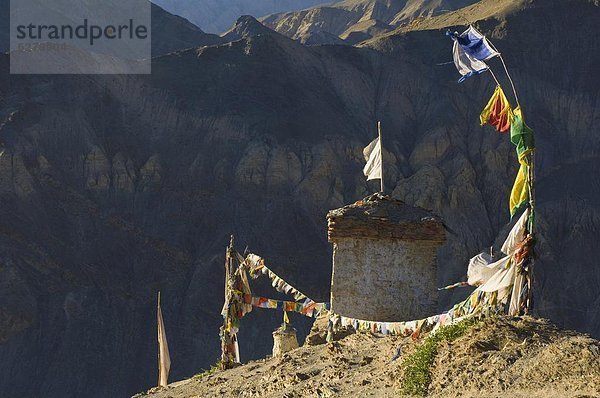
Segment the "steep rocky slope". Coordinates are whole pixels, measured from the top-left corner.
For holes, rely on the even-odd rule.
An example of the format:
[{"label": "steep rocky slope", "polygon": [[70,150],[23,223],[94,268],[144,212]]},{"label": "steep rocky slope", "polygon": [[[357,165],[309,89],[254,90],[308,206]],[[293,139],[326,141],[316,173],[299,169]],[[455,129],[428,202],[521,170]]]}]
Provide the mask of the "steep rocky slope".
[{"label": "steep rocky slope", "polygon": [[257,17],[280,12],[294,10],[299,10],[319,4],[329,2],[326,0],[230,0],[226,1],[218,0],[155,0],[154,2],[175,14],[180,15],[188,19],[207,32],[220,33],[228,29],[239,16],[246,15],[250,15]]},{"label": "steep rocky slope", "polygon": [[262,24],[255,18],[249,15],[245,15],[240,17],[230,29],[222,34],[221,36],[226,42],[231,42],[260,35],[271,35],[273,32]]},{"label": "steep rocky slope", "polygon": [[334,37],[336,36],[344,40],[349,44],[354,44],[375,37],[385,31],[391,31],[394,27],[405,24],[417,18],[423,18],[458,9],[475,2],[475,0],[448,1],[444,0],[346,0],[314,7],[306,10],[285,12],[267,16],[261,19],[264,24],[287,36],[305,43],[311,40],[314,35],[322,35],[326,33]]},{"label": "steep rocky slope", "polygon": [[[500,318],[486,320],[474,326],[463,336],[452,342],[443,342],[439,347],[431,372],[432,383],[429,387],[428,397],[559,397],[593,397],[600,393],[600,342],[587,336],[557,329],[546,321],[529,318]],[[241,367],[174,383],[163,390],[137,395],[160,398],[213,397],[219,396],[236,397],[286,397],[293,398],[316,397],[402,397],[402,380],[407,377],[403,369],[403,359],[410,355],[422,342],[411,342],[409,338],[391,337],[369,334],[352,334],[332,343],[302,347],[286,354],[281,358],[271,358],[251,362]],[[402,354],[397,360],[392,361],[398,351]]]},{"label": "steep rocky slope", "polygon": [[[223,254],[232,232],[241,251],[245,246],[267,258],[275,272],[317,300],[327,300],[331,267],[325,220],[326,211],[366,196],[377,185],[364,182],[362,149],[375,135],[375,121],[382,121],[388,160],[387,184],[394,196],[440,213],[452,231],[439,256],[439,284],[462,280],[468,258],[492,243],[508,222],[507,195],[516,172],[516,154],[506,136],[478,126],[478,116],[493,90],[493,80],[486,74],[459,84],[453,65],[437,65],[451,60],[451,43],[442,30],[400,31],[359,48],[347,46],[306,46],[275,33],[246,36],[229,44],[177,52],[154,59],[153,76],[8,76],[8,56],[0,54],[0,139],[5,148],[0,167],[0,396],[92,397],[123,396],[148,388],[156,383],[155,304],[157,291],[162,290],[163,309],[173,362],[171,380],[184,379],[215,362],[219,352],[218,330],[223,293]],[[503,52],[515,78],[528,123],[537,133],[538,225],[536,311],[565,327],[600,334],[598,247],[600,182],[593,171],[600,155],[600,140],[595,132],[600,114],[596,68],[600,60],[600,32],[593,28],[600,15],[600,6],[585,0],[547,0],[516,4],[510,11],[477,23]],[[271,348],[270,333],[281,320],[276,311],[254,311],[244,322],[240,336],[243,361],[264,356]],[[441,309],[467,293],[457,290],[440,296]],[[294,316],[293,321],[305,334],[310,323]],[[270,295],[266,285],[258,291]]]}]

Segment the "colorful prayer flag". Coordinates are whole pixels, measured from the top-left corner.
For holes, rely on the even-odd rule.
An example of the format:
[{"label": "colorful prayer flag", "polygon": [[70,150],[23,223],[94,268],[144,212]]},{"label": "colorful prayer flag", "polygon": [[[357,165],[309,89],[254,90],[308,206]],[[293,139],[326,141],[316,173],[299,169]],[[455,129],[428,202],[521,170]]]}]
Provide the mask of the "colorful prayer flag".
[{"label": "colorful prayer flag", "polygon": [[453,57],[454,63],[458,71],[462,77],[458,81],[459,83],[463,82],[466,78],[476,75],[480,74],[488,70],[488,66],[482,61],[480,61],[469,56],[463,49],[455,39],[453,47]]},{"label": "colorful prayer flag", "polygon": [[528,179],[529,166],[522,163],[520,167],[511,192],[509,203],[511,217],[513,217],[520,208],[524,205],[528,203],[529,199],[529,177]]},{"label": "colorful prayer flag", "polygon": [[513,114],[511,107],[501,87],[498,84],[492,96],[483,110],[480,116],[480,122],[482,126],[488,123],[496,128],[497,131],[502,132],[507,132],[511,127],[511,121]]},{"label": "colorful prayer flag", "polygon": [[484,35],[483,35],[472,26],[470,26],[467,30],[461,34],[456,36],[456,41],[467,55],[472,58],[479,61],[486,61],[500,54],[494,50]]},{"label": "colorful prayer flag", "polygon": [[330,307],[330,303],[316,303],[310,299],[306,299],[305,303],[292,302],[290,301],[275,300],[262,297],[252,297],[248,298],[244,297],[245,302],[255,307],[269,309],[282,309],[286,312],[296,312],[309,317],[317,317],[324,312],[329,311]]},{"label": "colorful prayer flag", "polygon": [[517,107],[513,112],[514,116],[511,125],[511,141],[516,147],[516,148],[520,164],[526,164],[526,160],[525,157],[534,150],[534,139],[533,130],[526,125],[523,120],[521,108]]},{"label": "colorful prayer flag", "polygon": [[488,66],[484,61],[500,54],[495,51],[485,37],[473,27],[471,25],[466,31],[459,35],[457,32],[452,33],[448,32],[447,35],[451,37],[454,41],[453,52],[453,57],[456,68],[462,77],[459,79],[459,83],[463,81],[467,78],[484,72],[488,70]]},{"label": "colorful prayer flag", "polygon": [[269,277],[272,281],[272,285],[278,292],[293,295],[295,300],[302,300],[307,298],[305,295],[279,277],[265,265],[264,259],[254,254],[248,254],[243,261],[254,279],[259,276],[259,272]]},{"label": "colorful prayer flag", "polygon": [[530,198],[529,195],[530,188],[529,173],[530,162],[528,156],[534,149],[534,141],[533,130],[528,127],[524,122],[521,109],[518,106],[513,113],[513,119],[511,125],[511,141],[516,147],[520,167],[511,193],[509,205],[511,217],[524,205],[528,203]]}]

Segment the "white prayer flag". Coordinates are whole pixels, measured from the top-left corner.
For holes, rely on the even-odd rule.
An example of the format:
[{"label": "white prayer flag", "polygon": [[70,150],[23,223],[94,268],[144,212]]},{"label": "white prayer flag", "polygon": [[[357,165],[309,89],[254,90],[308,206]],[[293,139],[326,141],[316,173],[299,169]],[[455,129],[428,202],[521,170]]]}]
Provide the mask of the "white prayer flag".
[{"label": "white prayer flag", "polygon": [[500,55],[490,44],[486,38],[471,25],[466,31],[459,35],[457,32],[447,34],[454,40],[453,55],[454,62],[457,69],[462,76],[459,82],[463,81],[467,78],[481,73],[489,69],[485,61],[494,57]]},{"label": "white prayer flag", "polygon": [[489,292],[499,291],[512,286],[514,282],[515,270],[514,262],[511,262],[511,256],[507,256],[494,263],[487,266],[487,268],[495,270],[495,273],[486,281],[479,288],[480,291]]},{"label": "white prayer flag", "polygon": [[526,282],[527,282],[526,277],[524,274],[517,272],[511,295],[511,299],[509,307],[509,316],[517,316],[519,313],[521,308],[522,302],[521,292]]},{"label": "white prayer flag", "polygon": [[489,267],[493,263],[493,259],[490,254],[483,252],[474,257],[470,259],[468,267],[467,276],[467,281],[469,285],[474,286],[479,286],[483,284],[489,280],[494,274],[497,270],[495,266]]},{"label": "white prayer flag", "polygon": [[160,304],[160,293],[159,298],[157,311],[158,327],[159,360],[159,378],[158,383],[160,387],[166,387],[168,383],[168,377],[170,369],[171,363],[167,340],[164,325]]},{"label": "white prayer flag", "polygon": [[464,81],[468,77],[481,73],[487,70],[488,68],[487,64],[484,62],[471,57],[464,50],[459,44],[456,40],[453,47],[453,56],[455,65],[458,71],[463,77],[458,81],[460,82]]},{"label": "white prayer flag", "polygon": [[529,216],[529,207],[522,215],[520,218],[515,224],[511,230],[501,249],[501,251],[507,255],[513,255],[518,249],[525,239],[527,223]]},{"label": "white prayer flag", "polygon": [[363,150],[363,154],[367,163],[366,164],[363,170],[364,175],[367,177],[367,181],[375,179],[382,179],[382,150],[380,138],[378,137],[373,141]]}]

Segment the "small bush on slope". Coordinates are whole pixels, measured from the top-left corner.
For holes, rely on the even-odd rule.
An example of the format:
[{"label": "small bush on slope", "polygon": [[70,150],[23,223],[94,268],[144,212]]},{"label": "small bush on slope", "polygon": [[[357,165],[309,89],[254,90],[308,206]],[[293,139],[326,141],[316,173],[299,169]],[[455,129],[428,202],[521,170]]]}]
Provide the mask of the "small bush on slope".
[{"label": "small bush on slope", "polygon": [[470,318],[457,323],[446,326],[439,329],[434,333],[429,335],[417,349],[403,361],[402,366],[404,371],[401,390],[403,394],[415,396],[424,396],[431,382],[431,367],[436,357],[439,343],[443,341],[452,341],[460,337],[466,333],[471,326],[478,321],[474,318]]}]

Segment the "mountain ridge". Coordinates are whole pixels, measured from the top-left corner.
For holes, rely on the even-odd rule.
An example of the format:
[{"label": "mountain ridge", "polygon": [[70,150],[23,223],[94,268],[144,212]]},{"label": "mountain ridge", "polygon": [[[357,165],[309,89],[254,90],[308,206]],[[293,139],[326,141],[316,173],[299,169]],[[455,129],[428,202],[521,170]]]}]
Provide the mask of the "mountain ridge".
[{"label": "mountain ridge", "polygon": [[[260,19],[265,25],[287,36],[305,43],[316,32],[324,32],[341,38],[350,44],[355,44],[417,19],[430,17],[436,14],[443,13],[458,9],[475,2],[475,0],[465,0],[450,2],[443,0],[345,0],[334,3],[312,7],[306,10],[285,12],[264,17]],[[376,31],[369,31],[369,26],[364,27],[365,24],[370,25],[380,25]]]},{"label": "mountain ridge", "polygon": [[263,34],[277,34],[266,27],[253,17],[249,15],[244,15],[239,17],[233,26],[226,32],[221,35],[224,40],[228,42],[234,41]]},{"label": "mountain ridge", "polygon": [[251,15],[255,17],[259,17],[281,11],[297,9],[303,9],[318,4],[328,2],[323,0],[231,0],[226,3],[216,0],[200,0],[192,2],[188,0],[156,0],[155,3],[161,6],[173,13],[185,17],[204,30],[216,34],[220,34],[224,32],[242,15]]}]

